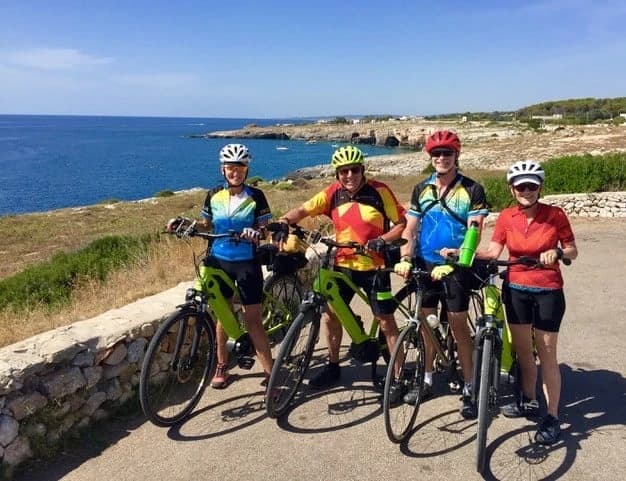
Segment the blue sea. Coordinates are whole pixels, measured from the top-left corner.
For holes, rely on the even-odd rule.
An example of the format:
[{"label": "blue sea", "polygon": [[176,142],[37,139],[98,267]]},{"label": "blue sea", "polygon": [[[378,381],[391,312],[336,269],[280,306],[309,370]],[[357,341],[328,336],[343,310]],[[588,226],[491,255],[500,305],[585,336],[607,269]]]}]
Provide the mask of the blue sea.
[{"label": "blue sea", "polygon": [[[219,184],[222,180],[217,153],[223,145],[237,140],[193,138],[188,136],[215,131],[239,129],[248,124],[273,125],[280,123],[303,123],[309,120],[276,119],[162,118],[140,117],[0,115],[0,215],[18,214],[94,204],[110,199],[135,200],[146,198],[164,190],[183,190],[196,187],[209,188]],[[253,155],[250,174],[267,179],[278,179],[299,168],[328,163],[334,148],[330,143],[308,144],[304,142],[251,139],[239,141],[248,145]],[[390,153],[390,149],[363,145],[363,149],[369,156]],[[276,147],[288,147],[277,151]]]}]

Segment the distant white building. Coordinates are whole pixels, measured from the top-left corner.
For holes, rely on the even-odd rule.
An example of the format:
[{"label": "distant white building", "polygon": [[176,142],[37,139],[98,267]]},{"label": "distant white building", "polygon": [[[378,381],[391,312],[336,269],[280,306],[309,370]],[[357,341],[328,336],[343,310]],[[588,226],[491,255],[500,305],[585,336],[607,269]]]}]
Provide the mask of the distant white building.
[{"label": "distant white building", "polygon": [[626,119],[626,113],[620,113],[619,116]]},{"label": "distant white building", "polygon": [[548,116],[534,115],[533,114],[532,119],[547,120],[556,120],[561,119],[563,118],[563,114],[555,114],[557,113]]}]

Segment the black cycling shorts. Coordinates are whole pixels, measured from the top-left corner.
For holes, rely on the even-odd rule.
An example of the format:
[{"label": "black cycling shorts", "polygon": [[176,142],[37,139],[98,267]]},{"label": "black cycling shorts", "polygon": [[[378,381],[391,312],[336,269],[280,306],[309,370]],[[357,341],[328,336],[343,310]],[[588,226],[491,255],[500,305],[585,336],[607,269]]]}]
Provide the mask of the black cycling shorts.
[{"label": "black cycling shorts", "polygon": [[504,284],[502,291],[503,299],[508,323],[522,325],[531,324],[537,329],[549,332],[558,332],[565,312],[566,306],[563,289],[534,292],[511,288],[508,284]]},{"label": "black cycling shorts", "polygon": [[[358,271],[347,268],[337,267],[336,270],[342,272],[355,284],[366,292],[372,312],[375,316],[387,314],[392,314],[395,310],[395,302],[391,293],[391,286],[390,275],[388,272],[364,271]],[[349,305],[355,294],[355,292],[342,281],[338,280],[339,291],[342,298]],[[386,299],[379,299],[379,297],[386,297]]]},{"label": "black cycling shorts", "polygon": [[[241,304],[245,306],[248,305],[261,304],[263,296],[263,277],[260,263],[256,260],[240,261],[227,261],[214,258],[207,259],[207,264],[223,269],[236,284],[239,290],[241,299]],[[234,293],[232,289],[219,279],[220,289],[225,298],[229,298],[233,297]]]},{"label": "black cycling shorts", "polygon": [[[452,273],[445,277],[440,281],[435,281],[430,278],[425,281],[425,290],[422,302],[422,307],[427,308],[436,308],[442,299],[448,312],[463,312],[468,310],[471,287],[474,282],[474,277],[468,269],[455,269]],[[414,265],[426,270],[431,271],[436,265],[424,262],[414,258]]]}]

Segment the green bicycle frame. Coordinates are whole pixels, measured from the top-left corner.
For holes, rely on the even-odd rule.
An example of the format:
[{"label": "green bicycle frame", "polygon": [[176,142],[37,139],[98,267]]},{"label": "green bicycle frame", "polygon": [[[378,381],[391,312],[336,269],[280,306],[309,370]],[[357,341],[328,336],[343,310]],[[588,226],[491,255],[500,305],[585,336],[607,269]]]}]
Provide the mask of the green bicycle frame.
[{"label": "green bicycle frame", "polygon": [[498,328],[501,328],[502,349],[500,369],[502,373],[508,373],[513,365],[512,340],[512,335],[505,317],[501,294],[499,288],[492,284],[488,284],[483,288],[484,304],[484,314],[493,318],[496,322]]},{"label": "green bicycle frame", "polygon": [[348,304],[341,298],[337,281],[340,280],[349,286],[364,302],[369,305],[369,301],[363,291],[358,287],[343,273],[326,268],[321,266],[313,283],[313,291],[323,296],[326,300],[354,342],[359,344],[374,336],[378,323],[375,318],[369,335],[363,332],[357,322],[354,314]]},{"label": "green bicycle frame", "polygon": [[194,289],[201,291],[207,296],[207,301],[208,305],[222,326],[229,338],[236,340],[245,334],[228,300],[224,296],[221,291],[218,279],[224,282],[233,292],[238,293],[239,291],[233,280],[222,270],[216,267],[206,266],[204,264],[199,267],[199,275],[194,284]]}]

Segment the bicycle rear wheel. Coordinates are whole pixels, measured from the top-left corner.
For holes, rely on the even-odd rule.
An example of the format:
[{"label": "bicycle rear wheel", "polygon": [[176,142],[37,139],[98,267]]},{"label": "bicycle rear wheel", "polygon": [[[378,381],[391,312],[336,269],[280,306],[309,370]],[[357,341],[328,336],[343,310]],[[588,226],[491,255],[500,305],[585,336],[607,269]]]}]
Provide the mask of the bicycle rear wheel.
[{"label": "bicycle rear wheel", "polygon": [[[416,324],[410,323],[401,333],[394,348],[389,363],[385,383],[383,399],[383,409],[386,432],[390,440],[395,443],[399,443],[405,440],[413,427],[419,409],[424,379],[424,347],[422,335]],[[394,402],[392,390],[398,390],[402,393],[413,394],[414,402],[408,403],[403,399],[398,402]],[[395,363],[399,363],[401,367],[398,376],[395,375]]]},{"label": "bicycle rear wheel", "polygon": [[314,348],[317,341],[320,327],[320,317],[312,310],[306,310],[298,315],[290,327],[280,347],[278,355],[274,362],[267,389],[266,404],[266,410],[269,417],[274,418],[282,416],[287,410],[300,385],[309,366]]},{"label": "bicycle rear wheel", "polygon": [[476,448],[476,467],[478,472],[482,474],[484,470],[486,458],[486,451],[487,431],[491,421],[490,402],[490,392],[492,389],[492,383],[494,379],[493,367],[494,363],[492,358],[493,354],[493,339],[489,336],[485,336],[483,344],[482,359],[480,373],[480,383],[478,399],[477,443]]},{"label": "bicycle rear wheel", "polygon": [[156,332],[147,349],[142,365],[139,387],[140,402],[143,412],[152,423],[159,426],[170,426],[182,420],[192,411],[199,401],[206,387],[208,378],[216,366],[215,334],[213,324],[206,321],[206,317],[191,306],[185,306],[170,315]]},{"label": "bicycle rear wheel", "polygon": [[297,316],[303,296],[303,288],[299,280],[296,275],[272,274],[265,280],[263,288],[264,296],[262,307],[262,320],[265,331],[269,331],[270,342],[274,343],[278,343],[284,338],[290,325]]}]

